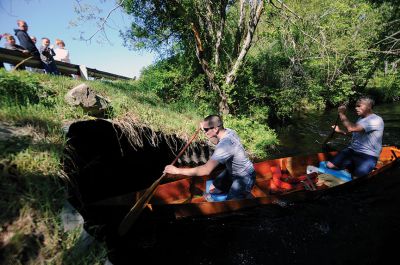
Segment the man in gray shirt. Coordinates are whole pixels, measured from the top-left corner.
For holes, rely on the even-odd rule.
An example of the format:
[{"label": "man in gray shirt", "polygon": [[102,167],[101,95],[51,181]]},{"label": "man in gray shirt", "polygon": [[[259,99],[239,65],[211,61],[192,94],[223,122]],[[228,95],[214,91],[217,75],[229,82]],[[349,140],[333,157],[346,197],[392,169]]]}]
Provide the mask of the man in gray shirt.
[{"label": "man in gray shirt", "polygon": [[211,157],[206,164],[193,168],[180,168],[170,165],[165,167],[164,173],[185,175],[190,176],[203,176],[208,175],[220,164],[225,165],[225,170],[215,178],[209,189],[210,193],[218,194],[219,193],[227,193],[227,200],[232,199],[241,199],[251,197],[251,190],[254,185],[256,174],[252,163],[249,159],[244,148],[241,143],[237,134],[232,130],[224,127],[221,117],[217,115],[210,115],[204,119],[201,125],[206,135],[216,146],[215,150]]},{"label": "man in gray shirt", "polygon": [[384,123],[381,117],[375,114],[372,109],[374,104],[373,98],[365,97],[361,97],[356,103],[356,109],[357,115],[360,117],[355,124],[349,121],[345,114],[346,110],[346,106],[340,106],[338,109],[339,116],[346,130],[342,130],[336,126],[334,131],[344,134],[352,133],[352,139],[350,145],[329,161],[327,163],[327,168],[337,168],[342,169],[346,168],[350,170],[354,178],[364,176],[370,173],[375,167],[382,149],[382,142],[384,127]]}]

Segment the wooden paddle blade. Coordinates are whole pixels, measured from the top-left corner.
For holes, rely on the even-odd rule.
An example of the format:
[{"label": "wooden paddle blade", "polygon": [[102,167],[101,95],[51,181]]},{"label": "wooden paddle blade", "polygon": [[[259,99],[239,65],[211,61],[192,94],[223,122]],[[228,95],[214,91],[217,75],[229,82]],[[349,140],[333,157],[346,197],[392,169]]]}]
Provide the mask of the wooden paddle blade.
[{"label": "wooden paddle blade", "polygon": [[[159,184],[166,174],[165,173],[152,184],[130,210],[124,218],[121,223],[119,227],[118,232],[120,236],[124,235],[127,232],[151,199],[155,192]],[[190,140],[183,148],[180,152],[175,158],[171,165],[174,165],[177,161],[182,155],[200,131],[202,127],[199,127],[193,135]]]},{"label": "wooden paddle blade", "polygon": [[139,199],[124,218],[121,223],[118,230],[119,235],[122,236],[128,232],[134,222],[136,221],[140,214],[154,195],[159,183],[163,178],[166,174],[163,174],[162,176],[151,185]]}]

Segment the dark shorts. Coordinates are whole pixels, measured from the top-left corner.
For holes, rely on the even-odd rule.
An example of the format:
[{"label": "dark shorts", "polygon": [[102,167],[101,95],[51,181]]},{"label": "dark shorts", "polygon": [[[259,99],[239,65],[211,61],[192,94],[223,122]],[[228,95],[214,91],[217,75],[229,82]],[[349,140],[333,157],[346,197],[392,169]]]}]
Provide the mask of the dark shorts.
[{"label": "dark shorts", "polygon": [[333,164],[340,169],[348,169],[352,175],[356,177],[360,177],[364,176],[368,174],[375,168],[378,158],[374,156],[369,155],[357,152],[349,148],[345,148],[345,149],[341,151],[334,157],[329,161]]}]

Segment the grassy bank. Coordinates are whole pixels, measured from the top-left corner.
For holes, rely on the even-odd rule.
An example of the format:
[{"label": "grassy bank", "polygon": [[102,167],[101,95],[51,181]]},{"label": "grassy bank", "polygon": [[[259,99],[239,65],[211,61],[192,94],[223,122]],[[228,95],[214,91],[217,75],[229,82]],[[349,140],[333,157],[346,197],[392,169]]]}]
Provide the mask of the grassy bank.
[{"label": "grassy bank", "polygon": [[[62,127],[76,120],[91,119],[82,109],[69,106],[64,99],[66,91],[83,82],[66,77],[57,77],[26,72],[7,72],[0,69],[0,190],[2,198],[0,202],[0,264],[103,264],[107,254],[104,246],[100,243],[94,243],[83,254],[77,251],[78,238],[80,233],[80,229],[64,232],[62,225],[60,215],[65,199],[65,189],[61,180],[63,176],[61,160],[65,139]],[[148,126],[157,131],[162,131],[167,134],[174,133],[183,138],[188,138],[204,115],[211,114],[210,110],[198,111],[195,106],[188,104],[167,105],[149,89],[144,89],[137,85],[136,81],[84,81],[97,93],[111,101],[112,109],[109,114],[110,118],[117,120],[128,116],[139,124]],[[225,117],[226,124],[239,132],[247,149],[255,157],[266,156],[266,147],[277,143],[276,136],[267,126],[255,123],[249,118]]]}]

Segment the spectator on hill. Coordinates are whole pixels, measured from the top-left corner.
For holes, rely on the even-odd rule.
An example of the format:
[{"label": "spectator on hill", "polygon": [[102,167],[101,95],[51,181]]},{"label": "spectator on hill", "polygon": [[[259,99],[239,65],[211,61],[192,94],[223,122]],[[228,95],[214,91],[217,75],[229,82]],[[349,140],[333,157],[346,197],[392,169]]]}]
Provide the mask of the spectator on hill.
[{"label": "spectator on hill", "polygon": [[35,56],[39,56],[39,52],[35,44],[30,37],[27,32],[28,30],[28,26],[26,22],[22,20],[18,20],[17,22],[19,29],[15,29],[15,34],[17,37],[19,41],[20,46],[24,47],[27,50],[33,55]]},{"label": "spectator on hill", "polygon": [[5,37],[6,40],[5,47],[7,49],[19,51],[25,54],[29,54],[29,51],[23,47],[17,44],[15,39],[12,35],[8,34]]},{"label": "spectator on hill", "polygon": [[[25,48],[21,46],[16,44],[16,40],[15,39],[12,35],[8,34],[4,34],[6,39],[5,48],[8,49],[17,51],[21,52],[25,54],[29,54],[29,51],[25,49]],[[24,70],[26,69],[25,66],[21,65],[23,66],[19,66],[19,69]],[[11,64],[10,64],[11,67],[15,66]]]},{"label": "spectator on hill", "polygon": [[37,41],[37,38],[34,36],[30,36],[31,39],[34,44],[36,45]]},{"label": "spectator on hill", "polygon": [[[44,69],[35,68],[27,67],[27,71],[28,70],[32,72],[40,73],[44,73]],[[31,39],[35,45],[36,47],[37,42],[37,38],[34,36],[30,36]]]},{"label": "spectator on hill", "polygon": [[66,48],[65,50],[65,44],[63,40],[57,39],[56,38],[56,44],[57,46],[54,50],[56,54],[54,57],[54,59],[60,61],[68,63],[70,63],[69,52]]},{"label": "spectator on hill", "polygon": [[44,68],[46,73],[57,75],[59,75],[60,74],[55,63],[54,59],[55,53],[53,49],[49,47],[51,41],[47,38],[42,38],[42,45],[39,50],[40,52],[40,57],[43,63]]}]

